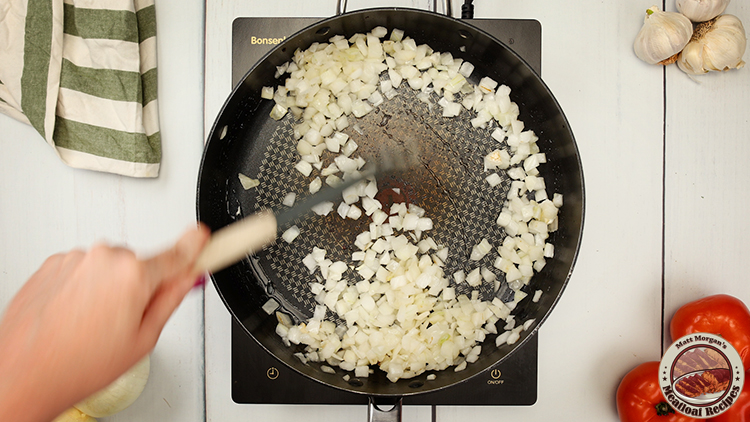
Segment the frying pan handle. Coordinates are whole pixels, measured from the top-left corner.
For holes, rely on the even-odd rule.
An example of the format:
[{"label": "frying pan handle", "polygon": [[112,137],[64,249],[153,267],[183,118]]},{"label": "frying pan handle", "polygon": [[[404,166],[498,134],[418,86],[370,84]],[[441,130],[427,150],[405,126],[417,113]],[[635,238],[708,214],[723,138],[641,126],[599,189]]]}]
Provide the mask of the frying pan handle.
[{"label": "frying pan handle", "polygon": [[[336,15],[340,15],[346,12],[347,0],[337,0]],[[452,13],[451,0],[443,0],[444,4],[444,12],[448,17],[452,17]],[[438,4],[439,0],[433,0],[433,11],[437,13],[438,9]]]},{"label": "frying pan handle", "polygon": [[[386,404],[384,403],[377,404],[375,398],[369,396],[368,411],[368,422],[402,422],[402,400],[400,397],[396,400],[395,404],[391,403]],[[392,406],[389,410],[381,409],[381,407],[387,408],[387,406]]]}]

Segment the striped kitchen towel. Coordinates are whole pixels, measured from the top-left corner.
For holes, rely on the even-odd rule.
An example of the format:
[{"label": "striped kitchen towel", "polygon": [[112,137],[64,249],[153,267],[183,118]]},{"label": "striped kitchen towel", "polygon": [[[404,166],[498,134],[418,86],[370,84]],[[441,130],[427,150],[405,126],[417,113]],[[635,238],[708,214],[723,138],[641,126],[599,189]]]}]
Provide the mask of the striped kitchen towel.
[{"label": "striped kitchen towel", "polygon": [[156,32],[154,0],[1,0],[0,5],[0,111],[33,126],[53,148],[63,162],[73,167],[137,177],[157,177],[159,170],[161,151],[157,101]]}]

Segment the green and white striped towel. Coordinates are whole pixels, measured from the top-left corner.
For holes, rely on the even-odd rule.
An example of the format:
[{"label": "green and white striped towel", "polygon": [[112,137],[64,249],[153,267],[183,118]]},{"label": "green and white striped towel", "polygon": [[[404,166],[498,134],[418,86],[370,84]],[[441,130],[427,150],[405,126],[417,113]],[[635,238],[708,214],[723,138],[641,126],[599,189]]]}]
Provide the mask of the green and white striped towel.
[{"label": "green and white striped towel", "polygon": [[161,153],[157,100],[156,29],[154,0],[1,0],[0,5],[0,111],[33,126],[54,149],[63,162],[73,167],[107,172],[136,177],[154,177],[158,175]]}]

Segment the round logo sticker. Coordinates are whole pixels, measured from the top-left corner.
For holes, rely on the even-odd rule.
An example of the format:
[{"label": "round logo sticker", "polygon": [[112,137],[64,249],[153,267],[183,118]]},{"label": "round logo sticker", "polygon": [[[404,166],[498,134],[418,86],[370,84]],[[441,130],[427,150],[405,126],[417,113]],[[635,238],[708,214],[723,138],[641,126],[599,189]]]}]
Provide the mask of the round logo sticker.
[{"label": "round logo sticker", "polygon": [[734,402],[741,392],[744,381],[744,369],[739,354],[729,342],[717,335],[705,333],[695,333],[683,337],[674,342],[662,357],[660,368],[660,387],[665,398],[677,412],[691,417],[704,419],[714,417],[726,411]]}]

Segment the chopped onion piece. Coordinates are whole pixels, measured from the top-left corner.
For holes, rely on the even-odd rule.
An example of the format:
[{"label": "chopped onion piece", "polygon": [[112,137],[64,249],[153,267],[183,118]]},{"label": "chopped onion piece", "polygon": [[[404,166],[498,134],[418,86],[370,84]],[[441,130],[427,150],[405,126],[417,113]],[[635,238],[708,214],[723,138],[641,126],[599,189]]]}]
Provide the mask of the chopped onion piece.
[{"label": "chopped onion piece", "polygon": [[426,217],[419,217],[417,221],[416,230],[420,231],[424,231],[431,230],[433,227],[433,223],[431,219]]},{"label": "chopped onion piece", "polygon": [[497,173],[494,173],[484,179],[488,182],[487,183],[492,187],[495,187],[500,184],[502,180],[501,176]]},{"label": "chopped onion piece", "polygon": [[497,141],[500,142],[504,141],[505,139],[506,134],[502,128],[497,128],[492,132],[491,137]]},{"label": "chopped onion piece", "polygon": [[309,162],[302,160],[301,160],[295,165],[295,169],[296,169],[305,176],[310,176],[310,175],[312,171],[312,166]]},{"label": "chopped onion piece", "polygon": [[468,62],[464,61],[461,65],[458,72],[459,73],[466,78],[468,78],[472,73],[474,69],[474,65]]},{"label": "chopped onion piece", "polygon": [[327,150],[333,152],[333,153],[337,153],[340,151],[341,145],[337,138],[326,138],[325,143]]},{"label": "chopped onion piece", "polygon": [[288,110],[287,108],[277,103],[272,109],[270,113],[270,117],[275,120],[279,120],[285,116]]},{"label": "chopped onion piece", "polygon": [[537,303],[541,297],[542,293],[543,293],[542,290],[536,290],[534,295],[532,299],[532,302]]},{"label": "chopped onion piece", "polygon": [[496,337],[496,346],[499,347],[504,344],[508,342],[507,341],[510,336],[511,332],[510,331],[506,331]]},{"label": "chopped onion piece", "polygon": [[465,281],[466,280],[466,276],[464,271],[463,270],[459,270],[453,274],[454,279],[457,285]]},{"label": "chopped onion piece", "polygon": [[400,29],[394,28],[391,33],[390,38],[390,40],[398,42],[402,40],[404,36],[404,31]]},{"label": "chopped onion piece", "polygon": [[497,87],[498,83],[492,79],[488,77],[483,77],[480,81],[479,87],[484,93],[494,92],[495,88]]},{"label": "chopped onion piece", "polygon": [[554,245],[552,244],[547,243],[544,247],[544,257],[549,258],[553,258],[554,256]]},{"label": "chopped onion piece", "polygon": [[265,87],[262,87],[261,94],[261,98],[270,100],[273,99],[274,95],[274,88],[269,86]]},{"label": "chopped onion piece", "polygon": [[443,109],[442,116],[445,117],[454,117],[459,115],[461,111],[461,104],[453,102],[447,102],[443,105]]},{"label": "chopped onion piece", "polygon": [[282,235],[282,239],[286,241],[287,243],[291,243],[298,237],[300,233],[300,229],[295,225],[286,230]]},{"label": "chopped onion piece", "polygon": [[372,35],[378,38],[383,38],[387,34],[387,30],[384,26],[379,26],[372,29],[371,32]]},{"label": "chopped onion piece", "polygon": [[325,168],[321,170],[321,176],[327,177],[328,176],[340,172],[340,170],[336,164],[335,165],[335,161]]},{"label": "chopped onion piece", "polygon": [[480,268],[477,268],[473,270],[467,275],[466,280],[467,284],[473,287],[475,287],[481,284],[482,280],[481,274],[480,272]]},{"label": "chopped onion piece", "polygon": [[375,91],[368,97],[368,101],[375,107],[376,107],[383,103],[384,101],[383,97],[381,93],[377,91]]},{"label": "chopped onion piece", "polygon": [[294,205],[296,198],[296,193],[294,192],[288,192],[283,199],[282,204],[288,207],[290,207]]},{"label": "chopped onion piece", "polygon": [[248,190],[255,187],[259,186],[260,183],[258,179],[253,179],[239,172],[238,177],[242,186],[244,190]]},{"label": "chopped onion piece", "polygon": [[336,187],[341,185],[344,182],[339,177],[333,174],[330,175],[325,178],[325,182],[326,184],[332,187]]},{"label": "chopped onion piece", "polygon": [[358,147],[358,146],[354,140],[350,139],[349,139],[343,147],[342,149],[342,153],[347,157],[351,155]]},{"label": "chopped onion piece", "polygon": [[485,282],[492,283],[496,280],[497,276],[490,270],[484,267],[482,267],[480,271],[482,278]]},{"label": "chopped onion piece", "polygon": [[345,202],[341,202],[337,208],[337,212],[342,219],[344,219],[348,216],[350,206],[346,203]]},{"label": "chopped onion piece", "polygon": [[358,219],[362,216],[362,210],[355,205],[351,205],[348,210],[346,216],[351,219],[357,220]]},{"label": "chopped onion piece", "polygon": [[476,261],[481,260],[485,256],[492,250],[492,246],[485,237],[479,244],[475,245],[472,249],[470,258],[472,261]]},{"label": "chopped onion piece", "polygon": [[442,248],[437,251],[436,255],[443,263],[447,262],[448,258],[449,251],[448,248]]},{"label": "chopped onion piece", "polygon": [[311,208],[312,211],[319,215],[324,216],[328,215],[333,209],[333,203],[329,201],[325,201],[318,204],[317,204]]},{"label": "chopped onion piece", "polygon": [[508,152],[504,150],[496,149],[484,157],[484,167],[485,171],[492,169],[507,169],[510,164],[510,156]]},{"label": "chopped onion piece", "polygon": [[322,181],[321,181],[320,177],[316,177],[309,185],[309,191],[312,195],[313,194],[317,192],[321,189],[322,185]]},{"label": "chopped onion piece", "polygon": [[556,193],[553,195],[553,199],[552,201],[554,205],[558,208],[562,207],[563,203],[563,196],[560,194]]}]

